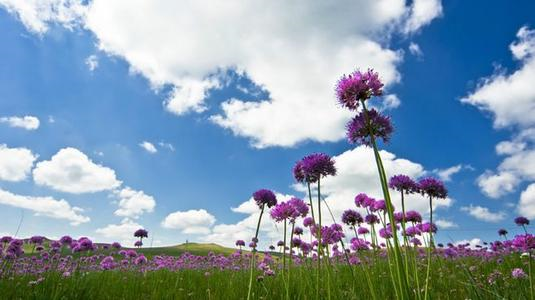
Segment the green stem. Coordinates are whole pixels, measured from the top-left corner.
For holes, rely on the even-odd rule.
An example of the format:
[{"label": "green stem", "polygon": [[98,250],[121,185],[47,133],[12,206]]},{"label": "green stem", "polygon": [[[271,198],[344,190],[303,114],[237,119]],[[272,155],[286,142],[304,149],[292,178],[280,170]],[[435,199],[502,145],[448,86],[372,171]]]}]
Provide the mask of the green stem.
[{"label": "green stem", "polygon": [[320,275],[321,277],[321,263],[322,249],[321,228],[322,230],[321,209],[320,178],[318,178],[318,215],[317,236],[318,243],[317,256],[317,265],[316,292],[316,298],[319,299],[320,282],[321,280]]},{"label": "green stem", "polygon": [[[250,274],[248,290],[247,299],[251,299],[251,295],[253,279],[255,265],[256,249],[256,241],[255,244],[252,250],[251,257],[250,270]],[[258,221],[256,230],[255,235],[255,242],[258,238],[258,235],[262,217],[264,211],[265,205],[266,204],[262,204],[261,211]]]}]

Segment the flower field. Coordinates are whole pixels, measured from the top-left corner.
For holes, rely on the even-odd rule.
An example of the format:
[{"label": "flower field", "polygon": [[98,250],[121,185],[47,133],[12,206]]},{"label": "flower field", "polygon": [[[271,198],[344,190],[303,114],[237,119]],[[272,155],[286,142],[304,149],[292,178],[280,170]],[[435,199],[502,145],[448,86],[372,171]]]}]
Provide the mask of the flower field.
[{"label": "flower field", "polygon": [[[308,190],[306,199],[293,198],[280,202],[273,191],[261,188],[252,195],[260,213],[255,234],[249,241],[239,240],[235,242],[237,249],[231,253],[209,253],[202,255],[187,253],[173,255],[164,249],[143,249],[143,239],[149,238],[149,232],[142,228],[134,232],[135,248],[124,248],[119,243],[97,244],[87,237],[73,238],[68,236],[52,241],[38,235],[25,240],[7,236],[0,238],[0,294],[2,299],[248,299],[534,299],[534,261],[535,237],[529,231],[530,220],[521,216],[514,219],[517,230],[511,233],[504,229],[497,230],[496,240],[480,245],[436,243],[437,226],[433,222],[433,203],[447,197],[448,192],[444,182],[432,177],[414,179],[402,174],[386,176],[377,141],[388,142],[394,131],[390,118],[369,105],[368,100],[381,95],[383,85],[377,73],[372,70],[364,72],[358,70],[341,78],[336,87],[339,104],[356,114],[347,125],[347,138],[350,143],[364,145],[373,149],[378,177],[377,184],[381,186],[384,199],[376,199],[362,193],[347,201],[347,208],[337,220],[321,193],[322,179],[337,174],[336,161],[324,153],[313,153],[296,162],[292,170],[296,182]],[[283,227],[280,241],[274,246],[258,240],[263,218],[269,218]],[[416,193],[429,201],[429,210],[424,212],[405,209],[405,196]],[[393,197],[399,197],[402,207],[393,207]]]}]

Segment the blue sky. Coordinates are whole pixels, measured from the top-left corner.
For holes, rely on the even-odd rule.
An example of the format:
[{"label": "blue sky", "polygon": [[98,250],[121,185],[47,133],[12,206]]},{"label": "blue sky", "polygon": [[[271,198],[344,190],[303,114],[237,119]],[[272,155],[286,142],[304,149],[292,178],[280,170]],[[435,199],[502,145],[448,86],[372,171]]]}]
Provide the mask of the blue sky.
[{"label": "blue sky", "polygon": [[[450,168],[450,198],[437,206],[437,218],[443,222],[437,240],[447,241],[496,239],[496,230],[502,226],[516,232],[511,219],[521,213],[535,220],[535,134],[535,61],[534,2],[519,1],[512,5],[504,1],[383,1],[362,1],[359,7],[346,3],[286,7],[277,1],[265,9],[267,16],[250,4],[236,2],[235,7],[214,7],[202,1],[194,4],[160,0],[152,6],[124,1],[48,1],[38,8],[32,0],[24,7],[18,1],[0,0],[0,145],[0,234],[13,234],[24,215],[19,235],[41,234],[56,237],[66,234],[91,236],[99,240],[118,240],[129,243],[132,228],[144,226],[154,235],[154,244],[176,244],[187,239],[232,244],[236,238],[249,238],[257,214],[250,206],[249,198],[254,190],[267,187],[285,195],[305,196],[292,179],[291,168],[298,159],[312,152],[324,152],[336,157],[337,164],[347,163],[336,180],[325,181],[327,199],[337,214],[353,205],[352,197],[360,190],[380,197],[378,184],[366,170],[375,170],[367,149],[350,145],[343,138],[343,125],[351,116],[336,105],[333,89],[337,77],[358,67],[378,69],[386,84],[386,97],[373,101],[392,117],[396,131],[390,143],[383,146],[388,173],[402,172],[414,176],[444,176]],[[426,200],[414,195],[412,207],[426,213]],[[265,241],[277,239],[277,227],[266,224]],[[140,144],[150,142],[156,150],[153,154]]]}]

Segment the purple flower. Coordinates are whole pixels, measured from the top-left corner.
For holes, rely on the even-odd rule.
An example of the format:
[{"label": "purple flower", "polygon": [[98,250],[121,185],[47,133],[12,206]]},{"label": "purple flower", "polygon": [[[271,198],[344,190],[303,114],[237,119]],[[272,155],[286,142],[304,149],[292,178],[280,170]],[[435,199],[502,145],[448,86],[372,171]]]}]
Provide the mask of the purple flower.
[{"label": "purple flower", "polygon": [[430,232],[435,233],[437,232],[437,228],[435,224],[427,222],[427,223],[418,224],[417,227],[421,232],[428,233]]},{"label": "purple flower", "polygon": [[237,240],[235,244],[235,245],[239,247],[241,246],[245,246],[245,241],[243,240]]},{"label": "purple flower", "polygon": [[405,235],[409,237],[413,237],[417,235],[421,234],[421,230],[416,226],[410,226],[405,229]]},{"label": "purple flower", "polygon": [[120,243],[116,242],[113,242],[111,245],[112,248],[119,249],[122,247]]},{"label": "purple flower", "polygon": [[282,222],[280,221],[288,220],[291,222],[295,222],[295,219],[299,217],[304,217],[308,212],[308,207],[304,201],[297,198],[293,198],[286,202],[282,202],[276,205],[270,212],[271,217],[277,222]]},{"label": "purple flower", "polygon": [[29,241],[31,244],[40,245],[44,242],[45,238],[46,237],[40,236],[32,236]]},{"label": "purple flower", "polygon": [[368,250],[369,248],[368,242],[363,239],[353,238],[351,241],[351,249],[355,251],[364,250]]},{"label": "purple flower", "polygon": [[277,242],[277,246],[281,247],[284,246],[284,242],[280,240],[280,241]]},{"label": "purple flower", "polygon": [[439,180],[432,177],[428,177],[426,178],[420,179],[418,182],[418,186],[422,194],[425,194],[429,196],[429,197],[438,198],[442,199],[447,197],[448,193],[448,192],[444,185],[442,181]]},{"label": "purple flower", "polygon": [[382,228],[379,230],[379,234],[382,238],[387,239],[391,238],[392,236],[392,231],[390,226],[389,226],[385,228]]},{"label": "purple flower", "polygon": [[309,227],[314,225],[314,221],[312,217],[307,217],[303,219],[303,226],[305,227]]},{"label": "purple flower", "polygon": [[[346,235],[344,235],[342,226],[338,224],[333,224],[329,226],[323,226],[321,229],[321,234],[322,244],[324,245],[331,244],[335,244],[339,242]],[[313,230],[313,235],[316,236],[318,231],[319,230]]]},{"label": "purple flower", "polygon": [[262,208],[265,204],[269,209],[277,204],[277,200],[275,195],[271,190],[265,189],[261,189],[253,193],[253,198],[258,206],[260,208]]},{"label": "purple flower", "polygon": [[370,209],[372,212],[381,211],[386,211],[386,204],[385,200],[379,200],[374,202],[372,207],[370,207]]},{"label": "purple flower", "polygon": [[61,237],[59,241],[64,245],[71,245],[73,241],[72,237],[71,237],[67,235],[62,237]]},{"label": "purple flower", "polygon": [[524,251],[528,251],[534,249],[535,249],[535,236],[530,234],[524,234],[522,235],[517,235],[512,241],[512,245],[517,248]]},{"label": "purple flower", "polygon": [[388,142],[393,131],[393,127],[390,118],[382,115],[374,109],[370,109],[367,113],[363,111],[358,114],[346,125],[348,142],[353,143],[358,143],[369,146],[372,146],[371,135],[372,135],[376,138],[381,138],[386,143]]},{"label": "purple flower", "polygon": [[530,223],[530,221],[525,217],[521,216],[514,218],[514,223],[515,221],[516,225],[521,226],[529,225]]},{"label": "purple flower", "polygon": [[415,246],[419,246],[421,245],[421,241],[417,238],[415,237],[411,239],[410,242]]},{"label": "purple flower", "polygon": [[301,246],[302,242],[302,240],[300,238],[296,237],[297,238],[293,238],[292,241],[291,245],[292,247],[296,247],[299,248]]},{"label": "purple flower", "polygon": [[295,227],[294,230],[294,234],[299,236],[300,235],[304,234],[303,233],[303,229],[300,227]]},{"label": "purple flower", "polygon": [[365,216],[365,221],[366,223],[372,225],[370,224],[378,223],[380,222],[379,218],[375,215],[373,214],[369,214]]},{"label": "purple flower", "polygon": [[358,69],[349,75],[343,75],[338,82],[335,89],[339,103],[343,106],[351,110],[355,110],[358,108],[360,100],[366,100],[372,96],[378,96],[382,95],[382,90],[383,84],[380,80],[378,74],[371,69],[366,72],[361,72]]},{"label": "purple flower", "polygon": [[100,268],[103,270],[110,270],[114,268],[115,267],[114,258],[111,256],[106,256],[100,263]]},{"label": "purple flower", "polygon": [[134,232],[134,237],[145,238],[149,237],[148,236],[148,231],[144,229],[139,229]]},{"label": "purple flower", "polygon": [[369,230],[367,228],[363,227],[359,227],[357,231],[358,234],[360,235],[364,235],[369,233]]},{"label": "purple flower", "polygon": [[354,226],[363,222],[363,218],[357,211],[349,209],[349,210],[344,211],[342,217],[342,222],[347,225],[350,226]]},{"label": "purple flower", "polygon": [[370,208],[374,206],[375,202],[375,199],[372,198],[363,193],[359,193],[355,198],[355,205],[358,207],[366,208],[370,207]]},{"label": "purple flower", "polygon": [[391,177],[389,181],[389,187],[395,190],[400,192],[409,193],[418,192],[418,186],[416,182],[412,180],[409,176],[405,175],[396,175],[392,177]]},{"label": "purple flower", "polygon": [[140,254],[142,255],[139,255],[139,256],[135,258],[134,263],[136,265],[141,265],[147,263],[148,260],[147,259],[144,255]]},{"label": "purple flower", "polygon": [[302,200],[298,198],[294,197],[289,200],[288,201],[288,202],[295,210],[297,214],[297,217],[306,217],[309,211],[309,208],[307,204]]},{"label": "purple flower", "polygon": [[8,236],[4,236],[0,238],[0,242],[3,243],[8,243],[12,241],[13,239],[12,237]]},{"label": "purple flower", "polygon": [[507,230],[502,228],[503,229],[499,229],[498,232],[499,236],[506,236],[508,232]]},{"label": "purple flower", "polygon": [[512,277],[518,279],[522,279],[527,278],[527,274],[523,271],[524,270],[520,268],[516,268],[512,270]]},{"label": "purple flower", "polygon": [[135,242],[134,245],[135,247],[139,247],[143,246],[143,245],[142,241],[139,240]]},{"label": "purple flower", "polygon": [[407,211],[405,215],[406,221],[416,223],[420,223],[422,222],[422,218],[421,214],[416,211]]},{"label": "purple flower", "polygon": [[[294,177],[300,182],[305,182],[313,183],[318,181],[322,177],[330,175],[336,175],[336,169],[334,164],[334,160],[326,154],[322,153],[316,153],[306,156],[299,162],[298,162],[294,168]],[[302,173],[298,174],[300,171]]]}]

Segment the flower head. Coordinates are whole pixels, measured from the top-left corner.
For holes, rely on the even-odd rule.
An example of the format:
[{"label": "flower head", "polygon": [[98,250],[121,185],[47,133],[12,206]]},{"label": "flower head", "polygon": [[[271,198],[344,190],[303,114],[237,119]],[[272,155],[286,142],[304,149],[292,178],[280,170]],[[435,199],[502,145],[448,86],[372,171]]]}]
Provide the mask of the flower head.
[{"label": "flower head", "polygon": [[148,231],[144,229],[139,229],[134,232],[134,237],[145,238],[149,237],[148,236]]},{"label": "flower head", "polygon": [[363,193],[359,193],[355,198],[355,205],[358,207],[366,208],[369,207],[373,207],[375,202],[375,199],[372,198]]},{"label": "flower head", "polygon": [[354,226],[363,222],[363,217],[357,211],[349,209],[349,210],[344,211],[342,217],[342,222],[347,225],[350,226]]},{"label": "flower head", "polygon": [[40,245],[44,242],[45,238],[46,237],[40,236],[32,236],[29,241],[31,244]]},{"label": "flower head", "polygon": [[405,217],[406,221],[414,223],[421,223],[422,221],[422,217],[420,213],[416,211],[407,211],[405,215]]},{"label": "flower head", "polygon": [[312,217],[307,217],[303,219],[303,226],[305,227],[309,227],[313,225],[314,225],[314,221]]},{"label": "flower head", "polygon": [[303,233],[303,229],[301,227],[297,227],[297,225],[294,229],[294,234],[300,236],[298,235],[302,235]]},{"label": "flower head", "polygon": [[245,246],[245,241],[243,240],[237,240],[235,244],[235,245],[239,247],[241,246]]},{"label": "flower head", "polygon": [[142,241],[139,240],[135,242],[134,245],[135,247],[139,247],[143,246],[143,245]]},{"label": "flower head", "polygon": [[307,182],[311,183],[316,182],[322,177],[330,175],[336,175],[336,169],[334,164],[334,160],[328,155],[323,153],[316,153],[306,156],[299,162],[294,167],[294,176],[297,181],[302,182]]},{"label": "flower head", "polygon": [[531,224],[530,223],[530,221],[525,217],[521,216],[514,218],[514,222],[519,226],[523,226]]},{"label": "flower head", "polygon": [[296,211],[297,217],[306,217],[309,211],[309,208],[307,204],[302,200],[298,198],[294,197],[289,200],[288,199],[288,204],[290,204],[294,209]]},{"label": "flower head", "polygon": [[516,268],[512,270],[512,277],[518,279],[520,279],[527,278],[527,274],[523,271],[524,270],[520,268]]},{"label": "flower head", "polygon": [[503,229],[499,229],[498,232],[498,234],[501,236],[506,236],[508,232],[507,230],[502,228]]},{"label": "flower head", "polygon": [[372,146],[371,134],[376,138],[381,138],[386,143],[388,142],[393,131],[393,127],[390,118],[382,115],[374,109],[370,109],[367,113],[363,111],[358,114],[346,125],[348,142],[353,143],[358,143],[369,146]]},{"label": "flower head", "polygon": [[389,181],[389,187],[400,192],[409,193],[417,192],[418,191],[418,187],[417,183],[408,176],[406,175],[396,175],[392,177],[391,177]]},{"label": "flower head", "polygon": [[366,100],[372,96],[381,96],[383,84],[380,80],[378,74],[371,69],[368,69],[367,72],[362,72],[358,70],[349,75],[343,75],[338,82],[336,86],[336,92],[339,103],[343,106],[351,110],[355,110],[358,108],[360,100]]},{"label": "flower head", "polygon": [[448,193],[448,192],[444,185],[442,181],[439,180],[432,177],[425,177],[427,178],[423,178],[418,181],[418,188],[420,189],[421,193],[429,196],[430,197],[443,199],[447,197]]},{"label": "flower head", "polygon": [[369,230],[365,227],[359,227],[357,231],[359,235],[365,235],[369,233]]},{"label": "flower head", "polygon": [[277,204],[277,200],[275,194],[270,190],[265,189],[261,189],[253,193],[253,198],[258,206],[261,208],[265,205],[269,208],[276,205]]}]

